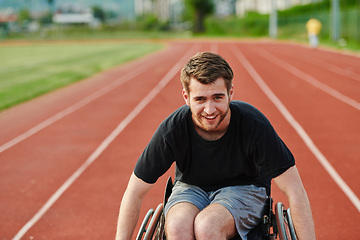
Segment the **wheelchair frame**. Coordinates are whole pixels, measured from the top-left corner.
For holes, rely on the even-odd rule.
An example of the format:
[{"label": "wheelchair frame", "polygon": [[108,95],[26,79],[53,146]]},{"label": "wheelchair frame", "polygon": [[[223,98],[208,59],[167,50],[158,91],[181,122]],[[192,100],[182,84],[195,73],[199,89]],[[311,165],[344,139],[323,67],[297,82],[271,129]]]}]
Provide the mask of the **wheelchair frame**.
[{"label": "wheelchair frame", "polygon": [[[297,240],[296,234],[291,217],[290,208],[286,209],[283,203],[279,202],[275,205],[275,213],[273,210],[273,201],[271,197],[269,199],[269,212],[262,217],[262,220],[259,224],[265,232],[264,237],[257,238],[255,239],[248,237],[249,240],[276,240],[278,236],[280,240]],[[136,240],[165,240],[165,225],[164,206],[170,196],[172,189],[173,183],[171,177],[169,177],[166,185],[164,199],[164,203],[160,203],[155,210],[151,209],[148,211],[144,218],[137,235]]]}]

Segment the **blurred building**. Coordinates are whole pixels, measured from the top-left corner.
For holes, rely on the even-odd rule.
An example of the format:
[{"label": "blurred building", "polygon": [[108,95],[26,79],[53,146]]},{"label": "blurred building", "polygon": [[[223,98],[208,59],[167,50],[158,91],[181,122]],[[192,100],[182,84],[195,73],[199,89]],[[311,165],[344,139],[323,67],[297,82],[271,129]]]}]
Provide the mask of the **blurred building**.
[{"label": "blurred building", "polygon": [[9,8],[5,8],[7,9],[0,9],[0,23],[4,23],[13,22],[17,21],[17,16],[14,10],[15,9]]},{"label": "blurred building", "polygon": [[219,17],[224,17],[230,15],[236,14],[236,4],[237,0],[217,0],[219,1],[215,1],[215,14]]},{"label": "blurred building", "polygon": [[[257,12],[261,14],[269,14],[271,10],[271,1],[273,0],[236,0],[236,13],[239,17],[243,17],[248,12]],[[312,2],[318,2],[322,0],[276,0],[276,5],[278,10],[285,10],[297,5],[303,5],[308,4]]]},{"label": "blurred building", "polygon": [[95,20],[91,11],[87,11],[89,12],[81,13],[55,13],[53,17],[53,21],[54,23],[65,24],[89,24],[93,22]]},{"label": "blurred building", "polygon": [[172,3],[176,1],[172,0],[135,0],[135,12],[137,16],[145,14],[153,14],[157,16],[159,20],[164,21],[166,21],[170,19],[170,11]]},{"label": "blurred building", "polygon": [[137,16],[153,12],[153,1],[149,0],[136,0],[134,1],[135,7],[135,13]]},{"label": "blurred building", "polygon": [[17,20],[17,16],[13,8],[7,8],[5,9],[0,9],[0,38],[6,37],[9,31],[13,29],[18,26],[15,24]]},{"label": "blurred building", "polygon": [[78,5],[65,5],[63,6],[58,8],[56,12],[54,14],[52,19],[54,23],[68,25],[88,25],[93,27],[97,27],[100,23],[98,19],[95,19],[92,11],[91,8]]},{"label": "blurred building", "polygon": [[[157,16],[161,21],[165,21],[169,20],[172,22],[176,19],[181,19],[183,8],[184,10],[184,0],[133,0],[135,7],[135,15],[138,16],[144,14],[153,14]],[[214,0],[215,6],[215,14],[219,17],[223,17],[231,15],[236,15],[240,17],[245,16],[246,12],[251,12],[249,11],[257,12],[261,14],[269,14],[271,10],[271,0]],[[276,0],[277,10],[285,10],[297,5],[301,5],[308,4],[312,2],[317,2],[322,0]],[[125,1],[130,1],[128,0],[122,0]]]}]

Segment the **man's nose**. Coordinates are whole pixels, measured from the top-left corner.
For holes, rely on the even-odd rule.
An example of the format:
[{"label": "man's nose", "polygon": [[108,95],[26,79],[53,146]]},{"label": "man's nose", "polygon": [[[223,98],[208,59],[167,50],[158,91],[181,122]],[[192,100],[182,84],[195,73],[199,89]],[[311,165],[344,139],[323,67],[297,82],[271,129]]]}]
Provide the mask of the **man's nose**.
[{"label": "man's nose", "polygon": [[207,101],[205,104],[205,106],[204,110],[207,115],[209,115],[213,114],[216,110],[215,104],[211,101]]}]

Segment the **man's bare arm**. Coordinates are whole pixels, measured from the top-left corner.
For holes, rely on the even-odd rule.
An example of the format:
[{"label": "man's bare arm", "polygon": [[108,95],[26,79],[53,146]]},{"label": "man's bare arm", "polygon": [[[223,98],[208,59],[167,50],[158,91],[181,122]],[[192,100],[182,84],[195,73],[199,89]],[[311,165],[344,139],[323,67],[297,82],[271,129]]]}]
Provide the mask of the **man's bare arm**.
[{"label": "man's bare arm", "polygon": [[116,236],[116,240],[129,240],[131,239],[138,220],[139,215],[142,202],[145,195],[151,188],[154,184],[149,184],[136,177],[134,173],[133,173],[130,178],[127,188],[125,192],[121,203],[118,221],[117,228]]},{"label": "man's bare arm", "polygon": [[297,235],[300,240],[312,240],[316,239],[315,232],[314,224],[311,211],[309,200],[300,178],[299,174],[295,165],[279,176],[273,179],[281,191],[287,196],[290,206],[292,218]]}]

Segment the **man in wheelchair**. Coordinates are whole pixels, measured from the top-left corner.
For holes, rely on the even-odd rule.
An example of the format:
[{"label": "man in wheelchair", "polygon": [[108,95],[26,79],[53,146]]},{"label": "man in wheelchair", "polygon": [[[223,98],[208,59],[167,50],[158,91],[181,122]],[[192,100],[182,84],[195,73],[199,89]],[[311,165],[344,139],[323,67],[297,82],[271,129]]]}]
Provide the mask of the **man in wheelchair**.
[{"label": "man in wheelchair", "polygon": [[116,238],[118,240],[131,239],[139,215],[142,199],[159,177],[163,175],[175,161],[176,165],[176,182],[164,210],[166,217],[165,226],[166,240],[203,239],[230,239],[236,237],[246,240],[249,232],[260,223],[266,207],[266,203],[270,195],[270,186],[272,178],[287,197],[291,208],[291,213],[297,236],[300,240],[315,239],[315,233],[309,201],[296,168],[294,157],[263,114],[248,103],[232,100],[234,91],[232,83],[233,71],[227,62],[219,55],[209,52],[195,54],[186,64],[181,71],[181,80],[184,88],[182,94],[186,104],[178,109],[162,122],[137,162],[121,203]]}]

